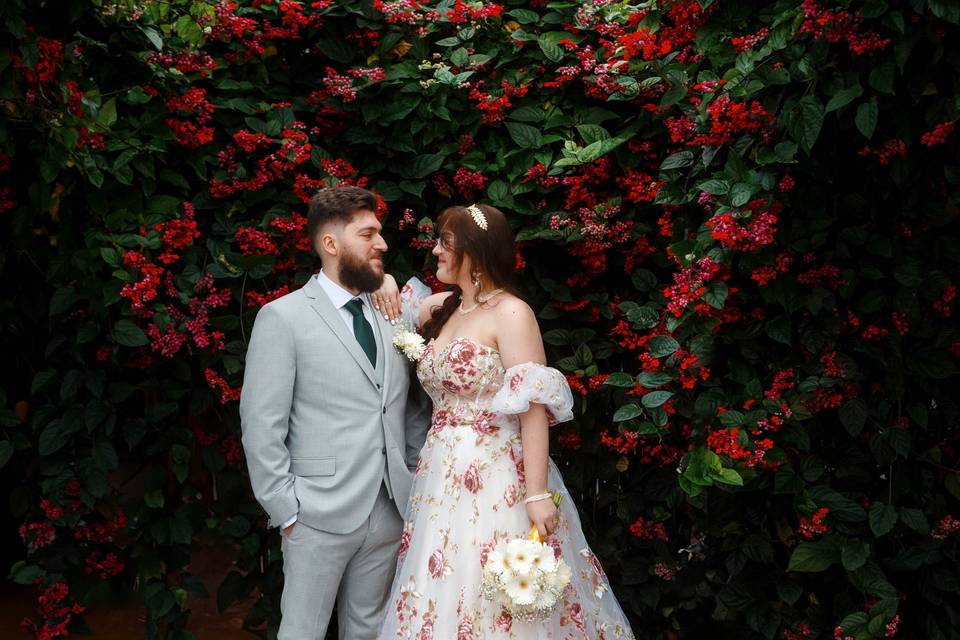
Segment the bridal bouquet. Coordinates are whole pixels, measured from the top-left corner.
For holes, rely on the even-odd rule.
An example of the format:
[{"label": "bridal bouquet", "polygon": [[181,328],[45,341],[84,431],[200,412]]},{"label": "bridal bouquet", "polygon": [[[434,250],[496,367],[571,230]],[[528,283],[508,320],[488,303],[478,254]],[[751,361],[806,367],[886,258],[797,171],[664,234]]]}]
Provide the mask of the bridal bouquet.
[{"label": "bridal bouquet", "polygon": [[559,601],[572,576],[572,571],[562,558],[557,558],[552,547],[542,542],[538,530],[534,525],[528,537],[501,541],[490,553],[484,567],[481,588],[481,592],[486,599],[499,602],[513,618],[523,621],[538,621],[548,618]]},{"label": "bridal bouquet", "polygon": [[424,338],[418,333],[408,328],[403,323],[396,328],[393,337],[393,343],[395,347],[409,359],[414,362],[418,361],[422,356],[425,349]]}]

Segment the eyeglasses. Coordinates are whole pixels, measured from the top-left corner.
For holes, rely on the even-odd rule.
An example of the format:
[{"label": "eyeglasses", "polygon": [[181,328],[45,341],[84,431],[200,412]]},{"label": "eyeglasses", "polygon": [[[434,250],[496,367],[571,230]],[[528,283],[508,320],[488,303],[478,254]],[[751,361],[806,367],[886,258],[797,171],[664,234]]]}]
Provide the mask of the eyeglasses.
[{"label": "eyeglasses", "polygon": [[451,251],[455,251],[455,246],[451,237],[442,235],[438,237],[436,246],[440,246],[441,250]]}]

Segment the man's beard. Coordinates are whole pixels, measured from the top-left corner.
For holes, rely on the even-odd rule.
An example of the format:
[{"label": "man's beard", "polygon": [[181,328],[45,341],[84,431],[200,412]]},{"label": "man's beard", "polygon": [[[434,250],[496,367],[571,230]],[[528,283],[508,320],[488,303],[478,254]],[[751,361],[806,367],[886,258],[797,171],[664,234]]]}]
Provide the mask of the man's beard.
[{"label": "man's beard", "polygon": [[350,289],[370,293],[380,289],[384,279],[384,273],[375,269],[370,261],[366,261],[352,254],[344,253],[339,264],[339,277],[341,284]]}]

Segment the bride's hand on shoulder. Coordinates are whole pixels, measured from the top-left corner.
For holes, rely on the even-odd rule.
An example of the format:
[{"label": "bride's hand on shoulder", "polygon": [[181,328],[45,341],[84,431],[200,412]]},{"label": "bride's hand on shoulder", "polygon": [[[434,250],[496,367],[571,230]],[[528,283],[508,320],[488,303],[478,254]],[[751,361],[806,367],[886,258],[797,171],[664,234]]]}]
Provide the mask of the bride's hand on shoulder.
[{"label": "bride's hand on shoulder", "polygon": [[394,276],[385,273],[383,283],[377,291],[373,292],[372,297],[375,308],[386,320],[394,322],[400,317],[401,313],[400,291]]},{"label": "bride's hand on shoulder", "polygon": [[539,531],[541,538],[545,538],[553,533],[559,524],[559,519],[560,515],[557,507],[551,499],[543,499],[526,504],[526,510],[531,523],[536,526]]}]

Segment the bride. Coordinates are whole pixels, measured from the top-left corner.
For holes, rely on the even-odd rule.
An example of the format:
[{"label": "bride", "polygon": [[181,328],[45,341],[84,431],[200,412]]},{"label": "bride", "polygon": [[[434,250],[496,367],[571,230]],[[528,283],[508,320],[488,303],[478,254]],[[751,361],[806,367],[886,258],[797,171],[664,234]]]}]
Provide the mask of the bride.
[{"label": "bride", "polygon": [[[428,342],[416,366],[419,379],[434,402],[432,425],[419,459],[409,501],[396,571],[379,637],[385,640],[579,639],[602,640],[635,638],[598,561],[584,538],[577,511],[549,454],[548,427],[572,418],[573,396],[562,373],[545,365],[544,349],[535,315],[512,286],[515,259],[514,236],[504,215],[491,205],[446,208],[436,223],[440,238],[432,253],[438,258],[437,278],[452,290],[436,294],[413,278],[401,293],[405,316]],[[484,562],[499,541],[525,536],[532,525],[572,570],[572,578],[552,616],[541,622],[514,621],[499,603],[484,599],[480,592]],[[558,509],[550,498],[551,490],[563,496]]]}]

